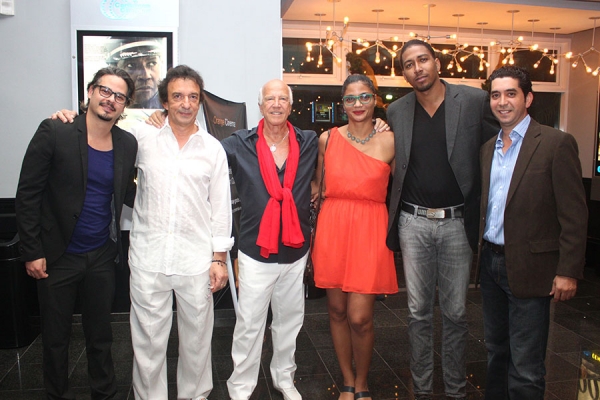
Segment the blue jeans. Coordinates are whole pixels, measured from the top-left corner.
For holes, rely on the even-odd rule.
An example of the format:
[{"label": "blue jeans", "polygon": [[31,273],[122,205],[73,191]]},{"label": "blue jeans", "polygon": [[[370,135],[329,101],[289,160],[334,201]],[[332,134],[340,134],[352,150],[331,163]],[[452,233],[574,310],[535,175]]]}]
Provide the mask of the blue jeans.
[{"label": "blue jeans", "polygon": [[451,397],[460,397],[466,394],[465,350],[468,333],[467,327],[466,300],[472,261],[472,252],[467,239],[462,218],[428,219],[402,211],[399,220],[399,235],[407,289],[409,313],[408,320],[408,329],[411,357],[410,367],[413,380],[414,394],[431,394],[433,390],[433,313],[437,283],[439,294],[439,302],[443,320],[442,355],[443,378],[446,394]]},{"label": "blue jeans", "polygon": [[540,400],[544,399],[545,383],[545,358],[549,326],[549,317],[551,297],[533,298],[516,298],[509,288],[504,255],[497,254],[484,247],[482,251],[480,281],[483,304],[483,311],[486,347],[488,352],[488,363],[485,393],[485,398],[490,400],[515,399]]}]

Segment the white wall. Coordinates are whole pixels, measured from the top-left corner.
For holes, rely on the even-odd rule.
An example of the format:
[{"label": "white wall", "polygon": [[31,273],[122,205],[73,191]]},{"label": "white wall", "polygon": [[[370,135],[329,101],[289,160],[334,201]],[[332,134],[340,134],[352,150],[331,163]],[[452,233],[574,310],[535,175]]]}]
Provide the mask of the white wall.
[{"label": "white wall", "polygon": [[22,159],[27,145],[40,122],[58,108],[71,105],[71,85],[70,34],[69,0],[28,0],[15,2],[15,16],[0,16],[0,101],[0,197],[14,197]]},{"label": "white wall", "polygon": [[247,105],[248,122],[249,126],[255,126],[260,118],[257,102],[259,88],[269,80],[282,77],[282,35],[280,13],[280,0],[263,0],[259,1],[237,0],[180,0],[180,29],[179,33],[180,53],[180,63],[188,65],[199,70],[204,78],[207,90],[223,98],[238,102],[245,101]]},{"label": "white wall", "polygon": [[[0,198],[12,198],[15,194],[21,162],[28,143],[40,122],[54,111],[71,105],[72,86],[75,82],[71,75],[71,28],[69,0],[22,0],[15,2],[15,16],[0,16],[0,121]],[[248,125],[255,126],[260,117],[257,105],[258,88],[268,80],[281,77],[281,37],[280,0],[263,0],[256,2],[244,0],[180,0],[179,49],[179,63],[186,64],[198,70],[203,76],[207,90],[229,100],[248,103]]]}]

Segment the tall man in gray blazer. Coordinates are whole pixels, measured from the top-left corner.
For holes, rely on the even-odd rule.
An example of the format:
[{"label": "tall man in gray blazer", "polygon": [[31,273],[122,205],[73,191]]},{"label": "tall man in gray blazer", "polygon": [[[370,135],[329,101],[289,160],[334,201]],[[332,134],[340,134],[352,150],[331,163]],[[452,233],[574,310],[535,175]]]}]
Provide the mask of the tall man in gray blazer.
[{"label": "tall man in gray blazer", "polygon": [[544,398],[545,384],[545,369],[544,364],[549,325],[550,302],[570,300],[576,293],[578,279],[582,279],[587,233],[587,210],[576,141],[571,135],[538,123],[529,116],[527,110],[533,101],[532,84],[527,72],[517,67],[507,66],[494,71],[491,76],[491,109],[501,125],[500,133],[482,146],[481,152],[482,188],[480,235],[480,275],[488,364],[485,399],[517,399],[540,400]]},{"label": "tall man in gray blazer", "polygon": [[132,206],[135,195],[134,166],[137,150],[135,137],[115,126],[134,94],[134,82],[124,70],[108,67],[98,71],[88,86],[88,103],[83,108],[87,111],[70,125],[48,119],[42,122],[29,144],[23,162],[16,197],[17,230],[20,236],[20,248],[28,275],[36,279],[40,306],[42,335],[44,384],[47,399],[76,399],[68,383],[68,352],[74,306],[78,295],[81,302],[83,328],[86,341],[89,381],[93,399],[109,399],[116,395],[117,387],[111,353],[112,336],[110,315],[115,289],[115,262],[121,249],[119,223],[123,203]]},{"label": "tall man in gray blazer", "polygon": [[387,245],[393,251],[401,250],[407,287],[409,314],[410,365],[416,399],[431,399],[433,387],[433,309],[437,285],[439,289],[439,300],[443,318],[442,367],[446,395],[450,398],[463,398],[466,394],[465,350],[467,339],[466,300],[473,254],[477,247],[477,230],[479,214],[480,182],[478,155],[481,144],[498,132],[497,123],[490,111],[487,94],[482,90],[465,86],[451,85],[439,78],[440,62],[429,44],[419,40],[409,40],[402,49],[401,56],[404,76],[415,91],[391,104],[388,109],[388,119],[395,136],[395,167],[390,206]]}]

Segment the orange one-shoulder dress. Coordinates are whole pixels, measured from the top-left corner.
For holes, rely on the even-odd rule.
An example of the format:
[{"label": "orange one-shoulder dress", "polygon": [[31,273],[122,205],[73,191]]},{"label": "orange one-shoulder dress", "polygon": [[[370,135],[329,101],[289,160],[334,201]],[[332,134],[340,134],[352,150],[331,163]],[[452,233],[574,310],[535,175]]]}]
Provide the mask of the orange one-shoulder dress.
[{"label": "orange one-shoulder dress", "polygon": [[388,211],[385,203],[390,172],[390,166],[384,162],[366,155],[353,146],[335,128],[330,131],[330,137],[325,154],[325,196],[317,222],[315,241],[312,251],[315,285],[321,288],[339,288],[346,292],[369,294],[391,294],[399,291],[393,254],[386,246]]}]

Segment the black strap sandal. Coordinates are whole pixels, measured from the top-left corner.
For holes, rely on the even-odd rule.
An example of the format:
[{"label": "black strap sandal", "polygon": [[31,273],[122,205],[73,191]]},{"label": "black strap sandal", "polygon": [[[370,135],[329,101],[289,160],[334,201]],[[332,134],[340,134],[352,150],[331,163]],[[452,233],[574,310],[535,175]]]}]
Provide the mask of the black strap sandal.
[{"label": "black strap sandal", "polygon": [[355,388],[351,386],[342,386],[340,390],[340,393],[355,393]]},{"label": "black strap sandal", "polygon": [[355,399],[367,398],[371,398],[372,397],[369,391],[363,391],[361,392],[355,393]]}]

